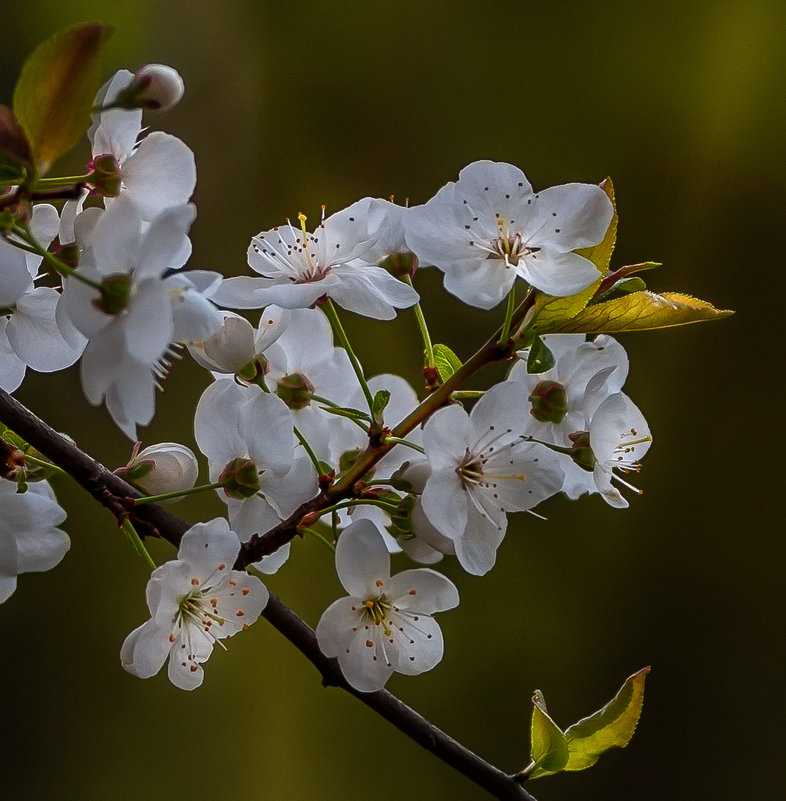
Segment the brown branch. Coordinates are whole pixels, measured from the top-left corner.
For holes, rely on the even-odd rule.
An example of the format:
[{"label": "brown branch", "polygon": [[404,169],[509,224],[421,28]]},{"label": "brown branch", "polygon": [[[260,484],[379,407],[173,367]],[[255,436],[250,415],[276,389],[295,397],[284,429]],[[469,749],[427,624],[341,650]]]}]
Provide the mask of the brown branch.
[{"label": "brown branch", "polygon": [[[262,615],[315,666],[322,676],[323,685],[341,687],[390,722],[406,735],[502,801],[535,801],[515,776],[506,774],[439,729],[388,691],[382,690],[371,693],[360,693],[345,682],[336,660],[325,657],[320,651],[314,631],[300,617],[272,594]],[[55,431],[7,393],[0,389],[0,420],[54,463],[67,472],[89,493],[119,518],[128,514],[129,507],[121,499],[140,496],[136,490],[84,452],[68,439]],[[154,504],[132,508],[135,522],[142,521],[160,536],[177,546],[188,524]]]}]

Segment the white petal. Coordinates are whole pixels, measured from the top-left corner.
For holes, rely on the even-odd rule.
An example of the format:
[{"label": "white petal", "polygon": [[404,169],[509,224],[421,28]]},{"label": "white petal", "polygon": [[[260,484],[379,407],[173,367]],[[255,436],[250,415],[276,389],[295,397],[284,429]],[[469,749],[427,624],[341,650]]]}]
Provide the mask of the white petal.
[{"label": "white petal", "polygon": [[467,494],[464,490],[459,477],[454,469],[441,472],[432,472],[421,498],[423,510],[430,523],[444,536],[455,541],[462,536],[467,524],[469,502]]},{"label": "white petal", "polygon": [[225,575],[230,572],[240,548],[240,541],[236,533],[230,529],[227,521],[223,518],[217,518],[209,522],[195,524],[183,535],[178,552],[178,559],[184,561],[200,586],[211,577]]},{"label": "white petal", "polygon": [[441,629],[437,623],[432,617],[406,614],[399,614],[394,618],[397,624],[404,631],[397,631],[396,643],[398,647],[398,660],[395,666],[396,671],[404,675],[417,675],[432,669],[442,660],[444,645]]},{"label": "white petal", "polygon": [[570,295],[581,291],[600,278],[600,273],[592,262],[576,253],[561,251],[549,246],[542,246],[540,251],[521,257],[516,268],[519,275],[536,288],[546,293],[560,297]]},{"label": "white petal", "polygon": [[386,587],[386,592],[395,605],[397,609],[416,613],[431,614],[456,607],[459,602],[458,590],[452,582],[444,576],[430,569],[420,568],[403,571],[392,577]]},{"label": "white petal", "polygon": [[381,536],[372,522],[364,520],[354,523],[341,533],[336,549],[336,567],[339,579],[347,592],[352,596],[366,598],[381,593],[379,582],[388,582],[390,575],[390,555]]},{"label": "white petal", "polygon": [[172,644],[169,639],[169,630],[158,627],[151,619],[133,631],[127,636],[122,646],[120,655],[122,667],[133,675],[142,678],[149,678],[156,674],[161,668],[170,652]]},{"label": "white petal", "polygon": [[358,610],[359,599],[351,597],[344,597],[333,602],[323,613],[315,630],[320,649],[327,657],[336,657],[347,648],[355,637],[357,628],[361,619]]}]

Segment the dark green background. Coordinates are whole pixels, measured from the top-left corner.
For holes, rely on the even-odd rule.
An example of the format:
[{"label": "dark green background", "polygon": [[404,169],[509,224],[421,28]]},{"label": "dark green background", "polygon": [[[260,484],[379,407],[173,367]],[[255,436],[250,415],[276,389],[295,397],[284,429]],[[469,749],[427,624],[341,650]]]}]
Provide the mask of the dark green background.
[{"label": "dark green background", "polygon": [[[500,552],[499,565],[482,581],[446,565],[462,594],[462,607],[442,617],[447,655],[436,671],[419,678],[394,678],[388,686],[446,730],[508,771],[527,762],[530,692],[541,687],[556,720],[565,726],[603,704],[631,671],[652,664],[643,717],[629,749],[609,754],[588,772],[538,780],[531,788],[541,800],[770,799],[782,794],[782,729],[776,708],[783,695],[774,657],[782,648],[782,351],[780,338],[784,168],[784,5],[776,0],[533,3],[511,0],[298,3],[30,0],[5,10],[0,59],[0,96],[7,101],[24,54],[57,28],[96,18],[118,26],[107,52],[105,73],[155,60],[175,65],[188,83],[185,101],[168,115],[149,115],[149,124],[179,135],[196,151],[199,174],[192,266],[241,273],[249,236],[303,210],[315,216],[323,202],[331,211],[367,194],[424,201],[468,162],[483,157],[521,165],[536,187],[613,176],[621,215],[616,265],[651,259],[666,265],[648,276],[653,289],[686,291],[739,313],[722,323],[623,336],[632,361],[627,390],[649,419],[655,442],[637,482],[646,492],[624,513],[593,499],[548,504],[549,523],[517,518]],[[94,801],[233,798],[284,801],[483,799],[486,795],[343,693],[321,689],[316,672],[264,621],[209,660],[204,687],[192,695],[175,690],[163,676],[143,682],[122,672],[117,655],[125,634],[146,618],[143,596],[146,574],[104,511],[84,502],[80,489],[61,482],[73,549],[52,574],[23,576],[17,593],[1,608],[3,713],[2,789],[7,798]],[[102,411],[87,407],[74,369],[51,379],[31,374],[17,396],[111,467],[125,462],[130,447]],[[296,543],[290,564],[269,586],[312,623],[340,591],[326,551],[311,541]],[[420,350],[411,313],[391,325],[346,319],[369,373],[394,369],[417,381]],[[417,276],[436,337],[464,356],[497,322],[441,295],[436,273]],[[206,381],[205,373],[185,362],[175,368],[144,443],[170,438],[191,444],[193,406]],[[219,513],[220,505],[209,499],[176,511],[192,519]],[[61,175],[80,170],[88,154],[85,145],[63,162]],[[170,559],[173,550],[160,545],[153,555]]]}]

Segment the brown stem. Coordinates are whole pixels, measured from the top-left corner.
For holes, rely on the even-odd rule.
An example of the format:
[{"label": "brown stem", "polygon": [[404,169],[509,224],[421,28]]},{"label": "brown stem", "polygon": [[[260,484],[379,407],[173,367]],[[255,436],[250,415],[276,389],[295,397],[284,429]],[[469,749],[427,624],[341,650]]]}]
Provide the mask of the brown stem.
[{"label": "brown stem", "polygon": [[[325,657],[320,651],[314,631],[293,611],[272,594],[263,616],[317,668],[325,686],[337,686],[353,695],[391,723],[406,735],[502,801],[536,801],[521,785],[519,779],[500,770],[439,729],[395,696],[384,690],[371,693],[361,693],[347,684],[341,673],[336,660]],[[53,462],[71,475],[82,487],[120,519],[129,513],[121,499],[140,496],[137,491],[53,429],[4,391],[0,389],[0,420]],[[132,509],[135,517],[147,524],[155,533],[177,546],[189,525],[152,503]]]},{"label": "brown stem", "polygon": [[[352,495],[356,484],[395,444],[390,442],[378,444],[370,443],[368,447],[355,461],[350,469],[329,489],[297,509],[289,518],[263,534],[255,535],[243,545],[235,565],[236,569],[240,569],[273,553],[297,534],[298,526],[305,515],[332,505]],[[498,329],[474,355],[454,374],[434,391],[411,413],[390,432],[392,437],[403,438],[438,409],[450,401],[451,393],[458,389],[469,377],[482,367],[493,362],[509,358],[512,351],[511,342],[501,345],[498,341],[501,329]],[[532,289],[513,314],[510,329],[514,331],[534,303],[535,293]]]}]

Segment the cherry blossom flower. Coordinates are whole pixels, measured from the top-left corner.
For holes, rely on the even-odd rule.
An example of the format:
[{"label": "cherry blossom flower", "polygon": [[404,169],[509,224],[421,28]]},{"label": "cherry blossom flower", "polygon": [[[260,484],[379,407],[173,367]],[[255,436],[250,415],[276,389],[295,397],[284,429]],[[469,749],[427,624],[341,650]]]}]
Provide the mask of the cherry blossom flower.
[{"label": "cherry blossom flower", "polygon": [[527,424],[528,412],[521,402],[518,388],[508,382],[494,386],[478,401],[469,416],[461,406],[454,405],[441,409],[432,416],[424,427],[424,444],[431,471],[422,494],[423,511],[431,524],[444,536],[453,540],[460,564],[470,573],[483,576],[492,566],[506,530],[508,512],[528,510],[560,490],[564,475],[556,454],[539,444],[521,442],[521,436]]},{"label": "cherry blossom flower", "polygon": [[357,521],[340,535],[336,550],[336,567],[341,583],[349,595],[334,602],[322,615],[316,629],[319,646],[325,655],[337,658],[343,674],[349,684],[360,692],[372,692],[382,688],[393,672],[416,675],[432,669],[443,657],[443,640],[441,630],[432,614],[456,607],[459,602],[458,590],[447,578],[427,568],[408,570],[391,577],[389,553],[376,527],[368,521]]},{"label": "cherry blossom flower", "polygon": [[136,424],[148,424],[154,415],[156,382],[166,374],[167,354],[173,341],[202,339],[221,325],[221,314],[207,299],[219,278],[217,274],[201,271],[174,274],[164,280],[165,271],[182,267],[191,252],[187,234],[195,213],[192,205],[165,211],[149,224],[145,223],[136,204],[128,196],[120,198],[99,216],[88,232],[89,240],[81,243],[83,255],[79,270],[86,276],[113,290],[108,302],[98,291],[73,277],[66,279],[63,297],[57,309],[57,318],[61,328],[75,327],[89,340],[80,365],[82,384],[87,399],[96,406],[104,400],[114,420],[131,439],[136,439]]},{"label": "cherry blossom flower", "polygon": [[0,603],[6,601],[16,589],[18,573],[48,571],[60,562],[70,546],[69,536],[56,527],[65,520],[66,514],[57,502],[49,484],[45,481],[30,483],[24,493],[19,493],[16,482],[0,479],[0,577]]},{"label": "cherry blossom flower", "polygon": [[536,288],[555,296],[569,295],[584,289],[599,277],[598,269],[589,260],[572,251],[600,243],[613,216],[613,204],[599,186],[575,183],[554,187],[535,193],[521,170],[509,164],[478,160],[464,168],[455,184],[450,184],[424,205],[411,208],[405,219],[407,244],[424,263],[435,265],[445,273],[445,288],[468,304],[485,309],[495,307],[511,290],[517,276]]},{"label": "cherry blossom flower", "polygon": [[[527,399],[530,415],[525,433],[537,440],[564,447],[573,446],[569,434],[586,430],[593,414],[606,397],[621,390],[628,374],[628,359],[623,347],[610,336],[600,335],[588,343],[583,334],[555,334],[543,336],[543,341],[556,359],[552,369],[539,373],[528,373],[526,365],[528,350],[518,352],[519,358],[511,370],[507,380],[522,388],[522,395]],[[566,456],[560,460],[566,475],[562,490],[569,498],[576,499],[583,493],[594,491],[595,486],[591,475]]]},{"label": "cherry blossom flower", "polygon": [[385,320],[395,318],[396,309],[410,307],[419,300],[416,291],[364,257],[376,244],[376,237],[368,231],[369,198],[323,219],[313,233],[307,232],[305,215],[299,215],[301,226],[297,227],[290,222],[254,236],[248,251],[248,264],[263,277],[239,277],[226,279],[215,297],[217,303],[232,308],[258,308],[272,304],[291,309],[310,307],[321,298],[328,297],[347,310],[377,319]]},{"label": "cherry blossom flower", "polygon": [[168,675],[171,682],[180,689],[192,690],[201,685],[204,675],[202,665],[209,657],[215,643],[224,638],[232,636],[255,622],[268,601],[269,593],[260,580],[232,567],[240,549],[240,540],[222,517],[194,525],[182,537],[177,560],[169,561],[152,572],[147,588],[147,604],[152,618],[128,635],[121,648],[121,663],[127,671],[140,678],[148,678],[156,674],[169,658]]},{"label": "cherry blossom flower", "polygon": [[638,472],[640,467],[639,461],[648,451],[652,441],[651,432],[640,410],[623,392],[611,395],[598,406],[589,424],[588,437],[593,459],[592,474],[597,490],[608,504],[616,508],[627,508],[630,504],[612,484],[612,480],[640,494],[642,493],[613,471]]},{"label": "cherry blossom flower", "polygon": [[[51,372],[63,369],[76,362],[84,348],[86,340],[79,334],[68,342],[56,323],[56,311],[61,295],[54,287],[35,286],[42,257],[18,249],[0,237],[0,387],[11,393],[21,384],[28,366],[39,372]],[[39,204],[34,208],[31,223],[31,231],[42,247],[47,247],[58,233],[60,222],[56,209],[48,204]]]}]

